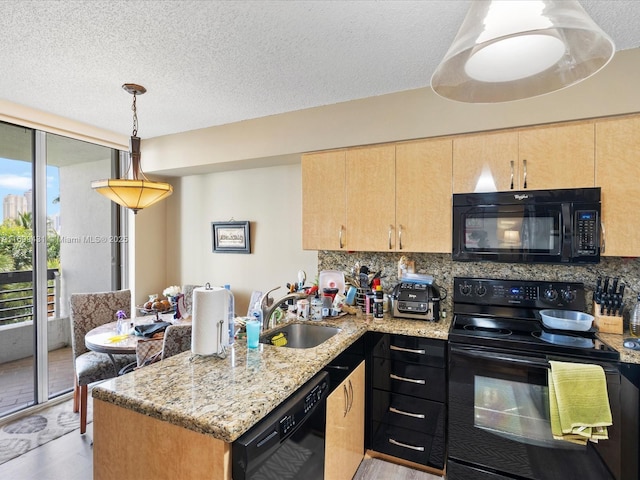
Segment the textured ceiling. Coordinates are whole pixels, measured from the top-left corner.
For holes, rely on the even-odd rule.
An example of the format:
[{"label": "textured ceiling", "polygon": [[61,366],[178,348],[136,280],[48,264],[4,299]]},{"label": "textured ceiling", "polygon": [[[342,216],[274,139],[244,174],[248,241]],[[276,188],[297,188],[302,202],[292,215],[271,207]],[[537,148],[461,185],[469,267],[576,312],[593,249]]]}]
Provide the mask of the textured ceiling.
[{"label": "textured ceiling", "polygon": [[[468,9],[469,1],[268,1],[56,1],[0,0],[0,59],[3,71],[0,77],[0,98],[126,135],[131,134],[131,96],[121,89],[123,82],[139,83],[149,91],[138,99],[139,136],[146,138],[427,86],[431,76],[449,46]],[[580,3],[613,39],[618,50],[640,47],[640,1],[584,0]]]}]

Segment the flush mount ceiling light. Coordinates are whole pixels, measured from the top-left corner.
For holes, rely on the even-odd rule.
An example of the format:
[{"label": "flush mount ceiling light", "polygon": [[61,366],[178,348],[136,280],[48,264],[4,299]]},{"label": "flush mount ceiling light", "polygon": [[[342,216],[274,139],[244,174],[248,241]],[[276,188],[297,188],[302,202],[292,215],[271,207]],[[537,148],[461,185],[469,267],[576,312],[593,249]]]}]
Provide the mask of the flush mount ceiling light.
[{"label": "flush mount ceiling light", "polygon": [[432,77],[431,86],[438,95],[456,101],[471,103],[491,103],[517,100],[545,94],[576,84],[594,74],[604,67],[614,55],[615,47],[611,38],[599,28],[576,0],[553,1],[513,0],[473,0],[469,10],[451,46]]},{"label": "flush mount ceiling light", "polygon": [[136,97],[145,93],[146,89],[142,86],[134,84],[125,84],[121,87],[133,96],[133,131],[130,140],[130,160],[131,178],[99,180],[91,182],[92,188],[116,203],[132,210],[135,214],[140,210],[150,206],[172,194],[173,188],[170,184],[148,180],[142,171],[140,164],[140,139],[137,135],[138,124],[136,102]]}]

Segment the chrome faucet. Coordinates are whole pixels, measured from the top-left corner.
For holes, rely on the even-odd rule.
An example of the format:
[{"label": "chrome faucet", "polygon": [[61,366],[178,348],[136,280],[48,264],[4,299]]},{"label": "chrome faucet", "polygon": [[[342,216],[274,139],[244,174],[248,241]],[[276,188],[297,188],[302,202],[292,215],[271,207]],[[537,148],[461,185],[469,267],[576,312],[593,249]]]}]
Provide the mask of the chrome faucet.
[{"label": "chrome faucet", "polygon": [[276,325],[271,325],[271,318],[273,313],[281,304],[286,302],[291,299],[295,300],[307,298],[308,294],[301,292],[296,292],[290,293],[275,301],[269,296],[273,291],[277,290],[281,287],[279,286],[270,290],[263,295],[260,300],[260,305],[262,316],[262,330],[268,330]]}]

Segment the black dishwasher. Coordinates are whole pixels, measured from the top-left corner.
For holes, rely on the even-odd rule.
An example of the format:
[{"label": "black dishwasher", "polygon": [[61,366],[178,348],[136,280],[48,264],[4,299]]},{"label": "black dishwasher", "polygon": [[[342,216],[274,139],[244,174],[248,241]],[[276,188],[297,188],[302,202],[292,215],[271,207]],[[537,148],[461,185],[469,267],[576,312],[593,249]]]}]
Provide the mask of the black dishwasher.
[{"label": "black dishwasher", "polygon": [[319,373],[299,389],[287,400],[235,441],[232,445],[232,480],[292,480],[296,479],[315,480],[322,480],[324,476],[325,437],[326,417],[326,398],[329,393],[329,374],[323,371]]}]

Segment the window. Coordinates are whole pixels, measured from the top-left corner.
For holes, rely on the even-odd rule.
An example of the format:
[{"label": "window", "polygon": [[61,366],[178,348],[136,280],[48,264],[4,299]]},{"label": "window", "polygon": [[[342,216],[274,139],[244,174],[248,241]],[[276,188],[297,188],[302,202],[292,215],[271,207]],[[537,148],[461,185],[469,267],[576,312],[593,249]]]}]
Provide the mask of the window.
[{"label": "window", "polygon": [[120,227],[120,209],[90,189],[91,180],[113,176],[119,161],[119,152],[109,148],[10,124],[0,123],[0,196],[3,202],[3,216],[0,228],[0,387],[3,392],[16,391],[15,395],[4,395],[0,401],[0,416],[40,403],[72,389],[74,383],[68,303],[70,293],[112,290],[121,288],[122,280],[121,250],[126,244],[109,242],[113,238],[126,238]]}]

